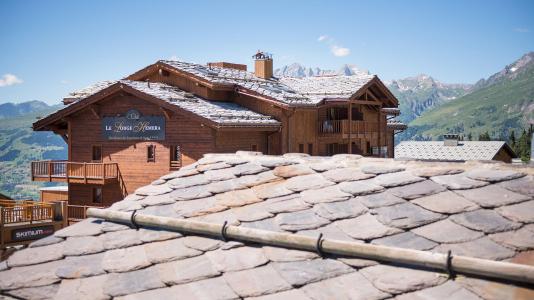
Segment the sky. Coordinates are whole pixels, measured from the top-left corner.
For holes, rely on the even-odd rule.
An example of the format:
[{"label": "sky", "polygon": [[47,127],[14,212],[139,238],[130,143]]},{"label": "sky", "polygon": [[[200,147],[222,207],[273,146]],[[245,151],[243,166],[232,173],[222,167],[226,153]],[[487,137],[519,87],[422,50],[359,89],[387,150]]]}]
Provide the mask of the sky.
[{"label": "sky", "polygon": [[337,70],[342,64],[354,64],[386,80],[397,79],[424,73],[446,83],[473,83],[500,70],[534,48],[534,1],[445,0],[441,1],[309,1],[141,1],[131,0],[51,1],[1,0],[0,8],[0,103],[39,100],[56,105],[67,93],[87,86],[98,81],[122,78],[160,59],[176,59],[199,63],[222,61],[248,64],[252,70],[252,55],[259,49],[273,54],[275,68],[296,62],[308,66]]}]

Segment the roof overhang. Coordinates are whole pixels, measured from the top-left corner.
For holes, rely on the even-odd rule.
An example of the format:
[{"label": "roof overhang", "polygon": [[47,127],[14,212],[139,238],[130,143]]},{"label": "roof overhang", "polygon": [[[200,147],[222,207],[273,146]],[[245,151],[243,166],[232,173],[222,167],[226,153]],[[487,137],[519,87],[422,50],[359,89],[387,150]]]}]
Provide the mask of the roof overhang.
[{"label": "roof overhang", "polygon": [[183,109],[166,101],[140,91],[134,88],[120,82],[118,82],[84,99],[78,101],[48,116],[33,123],[33,130],[38,131],[46,131],[51,130],[55,123],[65,120],[68,116],[78,112],[103,99],[122,91],[150,102],[154,103],[162,108],[182,114],[187,115],[188,117],[217,130],[225,128],[255,128],[260,131],[268,131],[279,130],[281,124],[265,125],[239,124],[239,126],[232,124],[221,124]]},{"label": "roof overhang", "polygon": [[388,108],[388,104],[394,107],[398,107],[399,103],[399,101],[387,87],[379,78],[379,77],[375,75],[375,76],[357,91],[349,98],[354,99],[356,99],[363,95],[366,91],[368,89],[372,86],[375,85],[382,92],[387,96],[386,100],[391,102],[389,103],[384,103]]}]

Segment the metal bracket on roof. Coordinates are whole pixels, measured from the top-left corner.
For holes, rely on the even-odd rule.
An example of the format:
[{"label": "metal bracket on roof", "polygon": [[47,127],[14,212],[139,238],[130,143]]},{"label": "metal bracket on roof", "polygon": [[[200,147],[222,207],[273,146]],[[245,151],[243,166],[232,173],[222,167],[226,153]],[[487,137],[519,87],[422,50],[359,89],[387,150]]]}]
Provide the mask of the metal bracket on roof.
[{"label": "metal bracket on roof", "polygon": [[317,240],[316,243],[316,251],[317,253],[320,257],[324,257],[324,252],[322,250],[323,234],[321,233],[320,232]]},{"label": "metal bracket on roof", "polygon": [[139,230],[140,227],[139,226],[135,220],[135,216],[137,212],[137,210],[134,210],[131,215],[130,220],[131,224],[133,225],[136,230]]},{"label": "metal bracket on roof", "polygon": [[449,277],[449,279],[454,279],[455,277],[455,273],[453,269],[452,262],[453,257],[452,255],[452,251],[450,250],[449,249],[447,253],[446,264],[446,272],[448,273]]},{"label": "metal bracket on roof", "polygon": [[221,229],[221,236],[223,240],[223,241],[227,242],[228,240],[226,233],[228,227],[228,223],[229,222],[225,221],[224,222]]}]

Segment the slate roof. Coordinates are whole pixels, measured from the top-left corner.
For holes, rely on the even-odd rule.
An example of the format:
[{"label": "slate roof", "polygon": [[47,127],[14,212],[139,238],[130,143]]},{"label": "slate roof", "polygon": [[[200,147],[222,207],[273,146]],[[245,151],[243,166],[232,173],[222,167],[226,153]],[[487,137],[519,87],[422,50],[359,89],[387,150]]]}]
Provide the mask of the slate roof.
[{"label": "slate roof", "polygon": [[[444,253],[450,249],[454,254],[532,264],[534,255],[534,169],[496,163],[436,163],[359,157],[355,155],[338,155],[331,157],[311,157],[301,154],[287,154],[283,156],[267,156],[249,152],[233,154],[210,154],[194,164],[167,175],[113,205],[110,209],[154,215],[197,220],[221,224],[225,221],[239,226],[302,234],[317,237],[320,231],[327,238],[401,247]],[[506,299],[520,295],[532,298],[534,289],[462,275],[451,281],[443,272],[382,263],[365,259],[330,256],[321,259],[316,253],[231,241],[148,228],[136,230],[124,225],[93,219],[89,219],[59,231],[55,235],[33,243],[29,248],[18,251],[0,265],[0,294],[23,298],[94,299],[237,299],[253,297],[260,299],[379,299],[395,297],[399,299]]]},{"label": "slate roof", "polygon": [[388,120],[387,121],[387,127],[388,129],[397,130],[405,130],[408,126],[404,123],[397,120],[390,119]]},{"label": "slate roof", "polygon": [[376,77],[375,75],[361,74],[348,76],[343,75],[335,76],[321,76],[297,78],[289,77],[281,78],[280,82],[290,87],[299,93],[312,99],[316,102],[319,102],[326,98],[349,98],[369,82]]},{"label": "slate roof", "polygon": [[104,80],[106,81],[101,81],[81,89],[76,91],[71,92],[66,96],[64,97],[64,101],[69,100],[74,101],[74,102],[87,97],[100,91],[116,83],[118,81],[114,80]]},{"label": "slate roof", "polygon": [[272,117],[255,112],[232,102],[210,101],[199,97],[175,87],[161,83],[150,83],[150,86],[145,82],[125,80],[121,80],[120,83],[125,84],[142,92],[163,100],[175,105],[185,110],[215,122],[219,124],[228,126],[233,125],[237,126],[241,125],[270,126],[279,126],[281,123]]},{"label": "slate roof", "polygon": [[427,160],[458,161],[479,160],[492,160],[499,151],[504,147],[511,151],[504,141],[459,141],[457,146],[445,146],[443,141],[403,141],[395,147],[395,158],[405,158]]},{"label": "slate roof", "polygon": [[[193,63],[171,60],[160,60],[158,62],[176,70],[187,73],[215,84],[226,85],[232,87],[236,87],[256,93],[273,99],[289,106],[315,106],[327,98],[347,98],[351,96],[370,81],[376,77],[376,75],[361,74],[350,76],[332,76],[297,78],[277,78],[265,79],[257,77],[253,73],[241,70],[204,65]],[[64,100],[70,100],[75,101],[95,93],[115,83],[117,81],[102,81],[78,91],[73,92],[66,96]]]},{"label": "slate roof", "polygon": [[232,102],[210,101],[186,92],[176,87],[161,83],[151,83],[127,80],[121,80],[117,81],[110,81],[86,88],[83,92],[77,92],[76,95],[83,96],[78,102],[105,89],[117,83],[126,85],[141,92],[172,104],[194,114],[214,122],[219,125],[224,126],[264,126],[275,127],[280,126],[280,122],[270,116],[261,114],[248,109]]},{"label": "slate roof", "polygon": [[276,78],[268,79],[264,79],[257,77],[253,73],[245,71],[227,68],[218,67],[171,60],[160,60],[159,62],[167,65],[177,70],[189,73],[196,76],[214,83],[220,84],[224,84],[232,86],[236,85],[243,88],[274,99],[288,105],[305,106],[315,105],[318,104],[307,97],[298,93],[288,86],[282,83]]}]

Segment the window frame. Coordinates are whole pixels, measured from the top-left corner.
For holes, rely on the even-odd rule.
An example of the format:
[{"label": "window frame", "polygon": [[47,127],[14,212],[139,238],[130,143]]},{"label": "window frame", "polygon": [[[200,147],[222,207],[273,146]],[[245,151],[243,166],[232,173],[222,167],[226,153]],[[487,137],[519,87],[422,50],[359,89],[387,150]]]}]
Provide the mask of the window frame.
[{"label": "window frame", "polygon": [[[178,169],[182,167],[182,149],[180,145],[171,145],[170,148],[170,154],[169,158],[170,158],[169,162],[170,166],[169,166],[171,170],[176,169]],[[177,166],[173,164],[173,163],[177,163]],[[179,154],[176,156],[177,152]]]},{"label": "window frame", "polygon": [[[92,151],[91,152],[91,162],[100,163],[103,161],[103,148],[101,144],[93,144],[91,147]],[[94,159],[95,150],[96,148],[100,148],[100,160]]]},{"label": "window frame", "polygon": [[[148,145],[147,146],[147,162],[156,162],[156,145],[152,144]],[[150,155],[151,153],[152,151],[152,156]]]},{"label": "window frame", "polygon": [[[103,204],[103,191],[102,187],[92,187],[91,192],[91,199],[93,204]],[[97,193],[97,189],[98,190],[100,191],[99,195],[100,201],[95,201]]]}]

